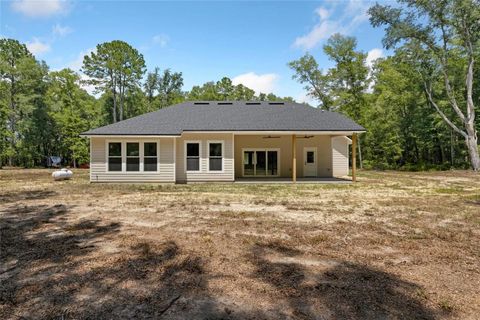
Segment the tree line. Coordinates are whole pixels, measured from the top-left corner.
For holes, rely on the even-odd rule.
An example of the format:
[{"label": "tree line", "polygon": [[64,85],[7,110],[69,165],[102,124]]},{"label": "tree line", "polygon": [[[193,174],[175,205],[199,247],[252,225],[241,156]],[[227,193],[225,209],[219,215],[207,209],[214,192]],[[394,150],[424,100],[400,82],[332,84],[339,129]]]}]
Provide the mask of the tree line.
[{"label": "tree line", "polygon": [[[208,82],[200,86],[194,86],[191,91],[183,91],[183,73],[166,69],[162,71],[158,68],[147,72],[143,55],[126,42],[117,40],[97,45],[96,50],[84,57],[81,74],[69,69],[50,71],[45,62],[36,60],[25,45],[14,39],[0,39],[0,167],[5,165],[31,167],[44,165],[47,156],[61,156],[66,164],[74,166],[89,162],[88,139],[80,137],[80,133],[92,128],[113,123],[174,104],[189,100],[294,100],[290,97],[280,98],[273,94],[255,94],[254,90],[241,85],[233,85],[231,79],[225,77],[216,82]],[[84,86],[93,86],[95,95],[88,94]]]},{"label": "tree line", "polygon": [[313,56],[308,54],[288,64],[294,72],[294,76],[317,102],[321,108],[343,112],[368,129],[368,133],[360,135],[358,147],[360,165],[372,168],[394,168],[415,169],[469,167],[480,171],[479,149],[477,133],[480,128],[480,122],[475,115],[476,108],[480,103],[480,83],[476,61],[480,60],[480,2],[476,0],[431,0],[427,1],[413,0],[399,0],[395,6],[376,4],[369,9],[370,22],[375,27],[383,27],[385,31],[383,42],[384,48],[393,50],[393,55],[376,61],[370,68],[367,64],[367,54],[357,49],[356,38],[334,34],[323,47],[323,51],[334,64],[333,68],[322,70]]},{"label": "tree line", "polygon": [[[480,57],[480,6],[477,0],[435,1],[401,0],[397,6],[375,5],[369,9],[371,25],[385,28],[384,47],[393,50],[393,54],[367,64],[367,53],[357,49],[357,39],[336,33],[323,45],[323,51],[333,63],[333,68],[321,69],[314,56],[308,53],[297,60],[287,63],[294,73],[293,78],[302,83],[317,107],[344,113],[366,128],[367,132],[359,137],[359,165],[368,168],[419,170],[434,168],[467,168],[480,169],[477,133],[480,127],[480,121],[475,116],[475,108],[480,102],[480,83],[476,70],[476,62]],[[30,53],[25,45],[14,39],[0,39],[0,165],[33,167],[44,164],[46,156],[60,155],[65,163],[73,166],[89,162],[88,140],[79,136],[82,131],[122,120],[187,100],[275,100],[294,101],[292,97],[280,97],[273,94],[259,94],[244,85],[234,85],[228,77],[195,86],[189,91],[183,90],[183,73],[155,68],[148,72],[142,53],[127,43],[119,40],[98,44],[96,50],[85,56],[80,73],[67,69],[51,71],[44,61],[39,61]],[[94,87],[94,96],[84,89],[86,85]]]}]

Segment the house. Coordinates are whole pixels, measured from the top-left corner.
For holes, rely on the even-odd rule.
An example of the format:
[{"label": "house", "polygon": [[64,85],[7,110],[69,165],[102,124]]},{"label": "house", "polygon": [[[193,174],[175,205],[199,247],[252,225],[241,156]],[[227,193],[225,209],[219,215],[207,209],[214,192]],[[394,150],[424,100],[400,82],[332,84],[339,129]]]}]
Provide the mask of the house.
[{"label": "house", "polygon": [[[349,171],[349,146],[353,141],[351,157],[355,157],[356,134],[366,131],[363,127],[341,114],[290,102],[210,101],[185,102],[85,132],[82,135],[90,138],[90,181],[95,182],[175,182],[179,183],[204,181],[231,182],[244,179],[272,180],[279,178],[295,181],[302,178],[327,178],[347,176]],[[355,181],[355,165],[353,160],[352,177]]]}]

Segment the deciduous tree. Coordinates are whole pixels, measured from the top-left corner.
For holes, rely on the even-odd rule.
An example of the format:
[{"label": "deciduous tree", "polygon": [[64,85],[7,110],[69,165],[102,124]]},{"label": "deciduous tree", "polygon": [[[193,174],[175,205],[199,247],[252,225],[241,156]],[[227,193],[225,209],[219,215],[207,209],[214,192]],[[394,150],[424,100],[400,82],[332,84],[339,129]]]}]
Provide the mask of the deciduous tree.
[{"label": "deciduous tree", "polygon": [[19,149],[19,144],[26,131],[26,125],[34,109],[34,103],[38,93],[36,89],[41,81],[46,72],[46,66],[39,64],[28,50],[25,45],[14,39],[0,39],[0,80],[2,83],[1,89],[2,113],[0,117],[6,119],[6,129],[1,130],[2,138],[5,149],[2,150],[2,157],[8,158],[9,165],[14,165],[18,161]]},{"label": "deciduous tree", "polygon": [[310,96],[319,102],[319,106],[324,109],[330,111],[334,109],[333,100],[333,96],[331,90],[331,81],[329,75],[323,72],[320,68],[314,57],[307,53],[299,59],[288,63],[288,66],[296,73],[291,77],[304,85],[304,88]]},{"label": "deciduous tree", "polygon": [[87,92],[80,88],[80,76],[68,68],[63,70],[50,73],[50,84],[46,94],[46,102],[49,114],[55,122],[56,135],[59,146],[59,150],[64,159],[72,161],[75,167],[78,163],[83,163],[88,162],[89,151],[88,150],[88,139],[79,136],[80,134],[95,125],[96,119],[98,115],[95,109],[95,101],[93,97],[89,96]]},{"label": "deciduous tree", "polygon": [[[399,0],[405,6],[397,7],[377,4],[369,9],[370,21],[374,27],[386,26],[386,34],[383,41],[385,48],[397,47],[401,45],[409,45],[422,63],[416,65],[418,70],[421,75],[425,93],[430,103],[442,118],[452,129],[463,137],[468,150],[472,168],[476,171],[480,170],[480,161],[477,131],[475,120],[476,100],[474,96],[475,79],[476,61],[480,44],[480,3],[476,0],[458,0],[454,1],[442,0]],[[443,78],[443,90],[448,98],[449,106],[455,111],[455,118],[448,117],[444,107],[439,103],[438,94],[435,90],[435,80],[439,77]],[[454,86],[455,75],[458,70],[454,65],[454,57],[460,58],[463,62],[463,73],[464,85]],[[461,122],[461,126],[456,124],[456,118]]]}]

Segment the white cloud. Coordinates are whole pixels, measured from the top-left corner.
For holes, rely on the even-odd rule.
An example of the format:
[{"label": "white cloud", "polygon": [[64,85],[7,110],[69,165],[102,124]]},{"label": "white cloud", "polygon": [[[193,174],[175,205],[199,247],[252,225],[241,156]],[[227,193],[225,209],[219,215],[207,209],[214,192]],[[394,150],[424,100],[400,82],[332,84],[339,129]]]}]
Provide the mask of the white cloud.
[{"label": "white cloud", "polygon": [[11,5],[11,8],[15,11],[29,17],[47,17],[62,13],[66,13],[69,9],[69,3],[65,0],[14,0]]},{"label": "white cloud", "polygon": [[308,92],[304,91],[297,96],[295,100],[300,103],[304,103],[309,104],[313,106],[316,106],[318,103],[313,99],[311,95],[308,94]]},{"label": "white cloud", "polygon": [[373,72],[372,68],[374,63],[377,59],[385,57],[383,50],[378,48],[374,48],[369,51],[367,55],[366,62],[366,63],[370,70],[369,73],[370,83],[368,89],[367,87],[367,92],[372,93],[375,85],[375,80],[372,76]]},{"label": "white cloud", "polygon": [[154,36],[153,36],[152,40],[154,44],[160,45],[160,47],[165,47],[168,43],[170,39],[168,35],[164,34],[159,34]]},{"label": "white cloud", "polygon": [[375,48],[369,51],[366,59],[366,63],[370,68],[372,67],[374,62],[378,59],[384,57],[383,49]]},{"label": "white cloud", "polygon": [[52,30],[52,34],[55,36],[59,36],[61,37],[65,36],[70,33],[73,32],[73,29],[67,26],[63,26],[57,23],[57,24],[53,26]]},{"label": "white cloud", "polygon": [[352,17],[352,23],[355,24],[359,24],[364,22],[368,20],[368,14],[367,12],[372,3],[371,3],[364,1],[354,0],[350,0],[347,5],[345,9],[344,14],[346,17]]},{"label": "white cloud", "polygon": [[77,56],[76,59],[67,64],[66,67],[78,72],[81,68],[83,64],[83,60],[85,55],[88,55],[93,52],[96,52],[96,48],[89,48],[89,49],[81,51]]},{"label": "white cloud", "polygon": [[320,18],[322,20],[326,19],[331,15],[331,11],[323,7],[320,7],[315,10],[315,11]]},{"label": "white cloud", "polygon": [[343,31],[338,23],[338,22],[326,20],[314,26],[314,28],[307,34],[303,36],[296,38],[294,45],[296,47],[300,47],[306,50],[310,49],[314,47],[321,41],[328,38],[335,33]]},{"label": "white cloud", "polygon": [[[307,34],[297,37],[292,46],[308,50],[316,47],[319,43],[328,38],[335,33],[349,34],[353,31],[361,24],[368,20],[368,16],[367,11],[370,5],[369,2],[354,0],[350,0],[340,3],[344,4],[342,12],[336,2],[327,2],[328,8],[324,6],[315,9],[318,21]],[[334,12],[338,13],[336,17],[332,18]]]},{"label": "white cloud", "polygon": [[247,73],[238,75],[232,79],[232,84],[236,85],[241,84],[249,88],[255,90],[256,94],[263,93],[272,93],[275,88],[276,82],[279,77],[276,73],[263,74],[259,75],[253,72],[249,72]]},{"label": "white cloud", "polygon": [[28,49],[33,55],[38,56],[43,54],[51,50],[50,44],[42,42],[37,38],[33,38],[33,41],[28,41],[27,40],[26,45]]}]

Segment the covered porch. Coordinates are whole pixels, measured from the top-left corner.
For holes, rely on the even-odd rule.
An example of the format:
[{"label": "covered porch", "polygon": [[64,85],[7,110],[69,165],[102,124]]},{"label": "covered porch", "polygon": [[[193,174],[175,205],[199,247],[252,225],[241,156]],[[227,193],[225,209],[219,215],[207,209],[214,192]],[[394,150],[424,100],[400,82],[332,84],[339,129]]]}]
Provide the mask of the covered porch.
[{"label": "covered porch", "polygon": [[[257,132],[246,134],[235,133],[233,138],[234,146],[234,168],[235,182],[243,183],[349,183],[356,181],[355,150],[357,138],[357,134],[353,132],[300,132],[284,133],[266,132],[262,134]],[[352,174],[349,178],[349,159],[350,155],[349,148],[350,143],[352,148],[351,156]]]}]

